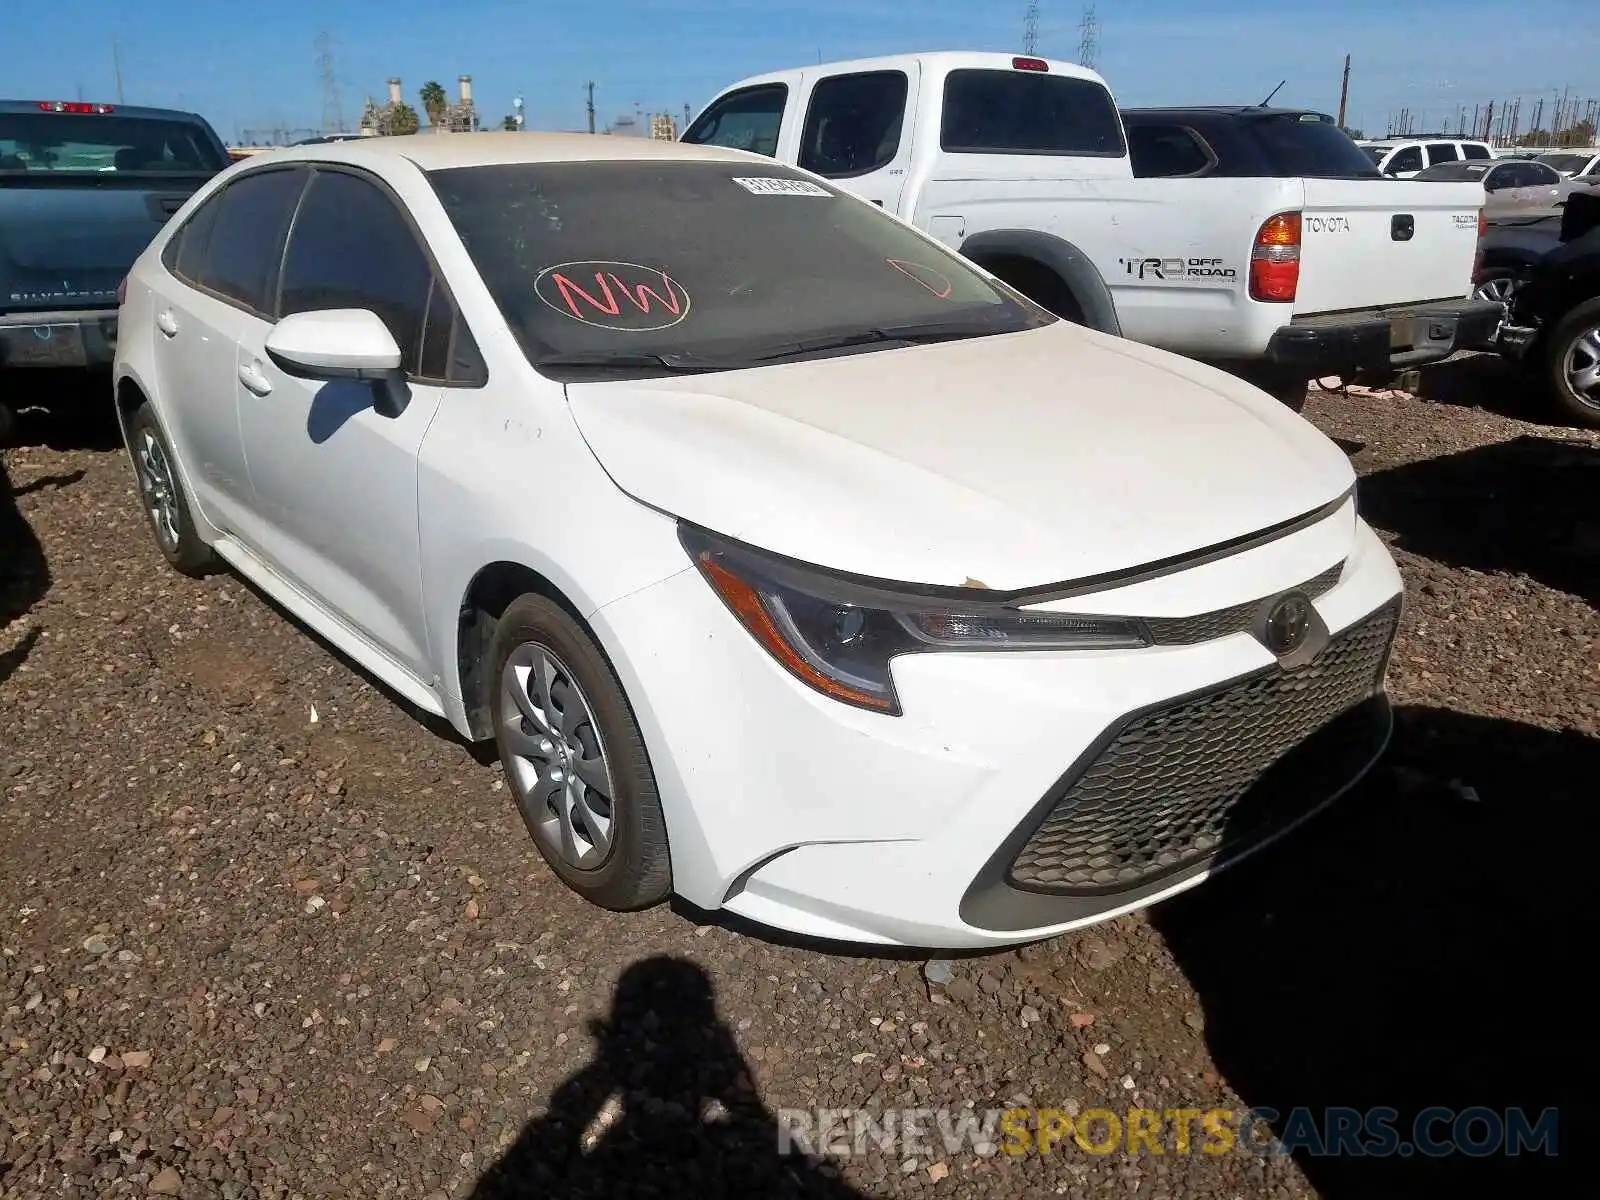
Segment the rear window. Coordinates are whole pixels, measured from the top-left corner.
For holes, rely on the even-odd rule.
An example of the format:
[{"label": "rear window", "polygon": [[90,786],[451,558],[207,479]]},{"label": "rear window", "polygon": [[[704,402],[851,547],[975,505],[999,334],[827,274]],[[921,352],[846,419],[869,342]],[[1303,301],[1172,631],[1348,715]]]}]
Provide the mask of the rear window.
[{"label": "rear window", "polygon": [[1317,113],[1275,113],[1245,116],[1243,124],[1270,164],[1274,176],[1284,178],[1301,177],[1324,178],[1371,178],[1379,175],[1369,147],[1365,152],[1329,118]]},{"label": "rear window", "polygon": [[952,70],[945,83],[941,148],[947,152],[968,153],[1122,157],[1126,152],[1120,117],[1109,92],[1095,80],[1030,72],[983,69]]},{"label": "rear window", "polygon": [[0,112],[0,171],[39,173],[215,173],[229,165],[224,154],[213,143],[203,127],[191,122],[101,114]]},{"label": "rear window", "polygon": [[1575,173],[1581,171],[1589,162],[1593,156],[1588,154],[1558,154],[1541,156],[1539,160],[1559,172],[1566,173]]}]

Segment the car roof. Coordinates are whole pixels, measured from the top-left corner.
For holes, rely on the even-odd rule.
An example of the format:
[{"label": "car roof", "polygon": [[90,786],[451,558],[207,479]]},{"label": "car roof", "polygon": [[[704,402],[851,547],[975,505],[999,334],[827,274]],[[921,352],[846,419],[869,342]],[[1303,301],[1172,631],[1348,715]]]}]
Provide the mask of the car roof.
[{"label": "car roof", "polygon": [[1295,108],[1268,108],[1256,106],[1220,106],[1192,105],[1194,106],[1130,107],[1120,109],[1124,116],[1147,116],[1163,118],[1179,118],[1189,116],[1205,116],[1222,117],[1247,115],[1300,117],[1305,114],[1332,121],[1332,117],[1318,110]]},{"label": "car roof", "polygon": [[285,147],[273,152],[272,161],[320,161],[374,167],[404,159],[425,172],[475,166],[570,162],[631,161],[743,161],[773,164],[769,157],[721,147],[694,145],[640,137],[579,133],[539,133],[498,131],[474,133],[435,133],[364,137],[343,141]]}]

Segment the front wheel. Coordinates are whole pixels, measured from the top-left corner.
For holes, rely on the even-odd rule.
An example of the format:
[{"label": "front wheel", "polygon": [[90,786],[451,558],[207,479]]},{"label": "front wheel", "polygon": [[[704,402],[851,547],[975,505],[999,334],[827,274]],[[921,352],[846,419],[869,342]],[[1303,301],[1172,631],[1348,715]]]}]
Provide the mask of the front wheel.
[{"label": "front wheel", "polygon": [[612,668],[586,630],[558,604],[540,595],[524,595],[507,607],[497,625],[485,681],[496,741],[509,786],[537,848],[554,872],[574,891],[598,906],[617,912],[645,908],[667,898],[672,885],[664,816],[640,730]]},{"label": "front wheel", "polygon": [[212,549],[197,536],[192,515],[192,507],[174,465],[176,460],[166,436],[149,404],[145,402],[128,422],[128,448],[132,459],[141,499],[159,549],[173,568],[190,577],[202,577],[215,569],[216,561]]},{"label": "front wheel", "polygon": [[1546,381],[1556,401],[1567,416],[1589,427],[1600,428],[1600,297],[1574,307],[1555,327],[1547,341],[1544,356]]}]

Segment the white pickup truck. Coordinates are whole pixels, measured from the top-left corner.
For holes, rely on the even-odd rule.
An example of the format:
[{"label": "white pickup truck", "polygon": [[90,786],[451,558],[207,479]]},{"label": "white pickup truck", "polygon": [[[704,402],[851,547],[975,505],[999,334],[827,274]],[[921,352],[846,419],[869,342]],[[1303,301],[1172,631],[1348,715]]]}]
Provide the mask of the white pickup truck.
[{"label": "white pickup truck", "polygon": [[1095,72],[1055,60],[987,53],[943,52],[809,66],[747,78],[722,91],[685,131],[682,140],[756,151],[806,170],[875,203],[945,243],[1053,312],[1083,324],[1233,369],[1298,405],[1308,377],[1377,378],[1486,340],[1499,320],[1500,306],[1471,298],[1484,196],[1471,184],[1401,182],[1369,177],[1226,177],[1200,171],[1193,177],[1135,178],[1118,106]]}]

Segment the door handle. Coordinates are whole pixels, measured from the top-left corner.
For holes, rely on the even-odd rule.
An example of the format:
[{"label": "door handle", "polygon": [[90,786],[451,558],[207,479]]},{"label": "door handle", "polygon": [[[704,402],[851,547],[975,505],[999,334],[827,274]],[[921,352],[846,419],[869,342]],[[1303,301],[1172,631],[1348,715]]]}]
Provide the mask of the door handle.
[{"label": "door handle", "polygon": [[166,337],[171,338],[176,336],[179,330],[179,325],[170,310],[163,310],[155,317],[155,322],[158,328]]},{"label": "door handle", "polygon": [[253,362],[241,364],[238,369],[238,377],[241,383],[250,391],[259,396],[268,395],[272,390],[272,384],[261,371],[258,365]]}]

